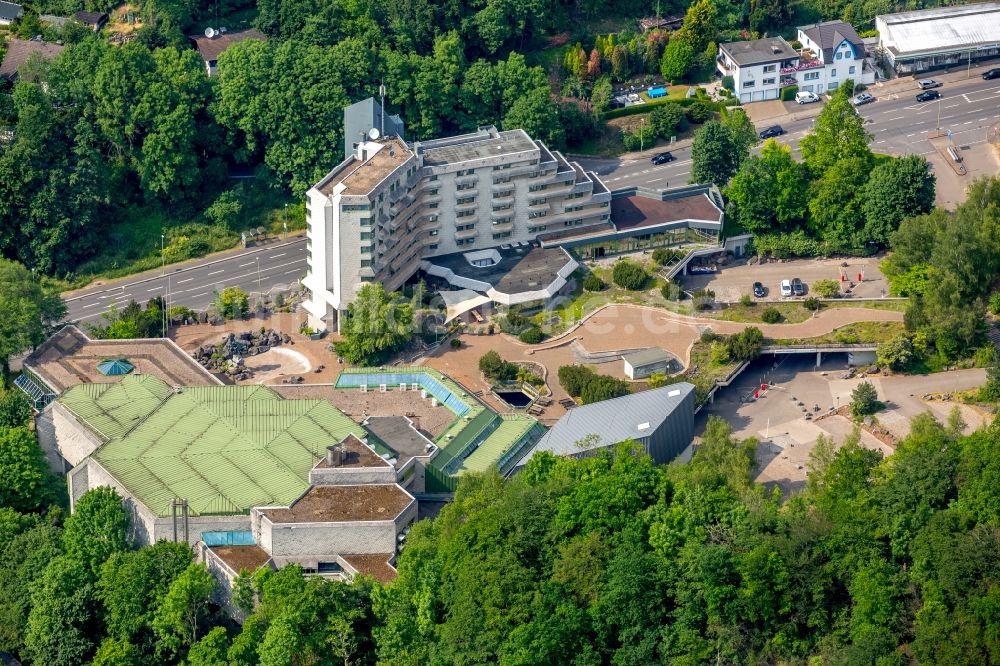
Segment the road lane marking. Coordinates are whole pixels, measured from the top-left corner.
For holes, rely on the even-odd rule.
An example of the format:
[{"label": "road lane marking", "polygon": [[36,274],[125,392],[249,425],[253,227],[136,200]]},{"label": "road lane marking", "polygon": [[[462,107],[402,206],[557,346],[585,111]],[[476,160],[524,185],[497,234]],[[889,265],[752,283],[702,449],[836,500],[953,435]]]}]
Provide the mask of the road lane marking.
[{"label": "road lane marking", "polygon": [[953,108],[959,106],[959,104],[955,104],[953,105],[945,106],[942,108],[946,109]]},{"label": "road lane marking", "polygon": [[211,293],[212,292],[203,292],[203,293],[192,295],[191,298],[196,298],[200,297],[205,296]]},{"label": "road lane marking", "polygon": [[895,121],[896,120],[900,120],[904,118],[903,116],[901,116],[897,117],[889,118],[885,119],[885,122]]},{"label": "road lane marking", "polygon": [[249,262],[247,263],[241,264],[237,267],[244,267],[253,265],[257,262]]},{"label": "road lane marking", "polygon": [[158,290],[163,289],[163,288],[162,284],[161,286],[157,286],[147,290],[147,292],[157,291]]},{"label": "road lane marking", "polygon": [[82,305],[81,308],[84,309],[101,305],[101,303],[97,302],[89,304],[85,305]]},{"label": "road lane marking", "polygon": [[286,271],[284,275],[301,273],[301,269],[292,269],[294,270]]},{"label": "road lane marking", "polygon": [[186,279],[177,281],[176,285],[177,284],[182,284],[194,280],[194,278],[188,278]]},{"label": "road lane marking", "polygon": [[287,254],[285,253],[278,253],[280,254],[273,255],[267,258],[271,259],[274,259],[285,256]]},{"label": "road lane marking", "polygon": [[222,269],[207,274],[206,277],[208,277],[219,274],[226,272],[224,271],[226,270]]},{"label": "road lane marking", "polygon": [[876,141],[875,144],[879,144],[887,142],[884,140],[879,140],[881,141]]}]

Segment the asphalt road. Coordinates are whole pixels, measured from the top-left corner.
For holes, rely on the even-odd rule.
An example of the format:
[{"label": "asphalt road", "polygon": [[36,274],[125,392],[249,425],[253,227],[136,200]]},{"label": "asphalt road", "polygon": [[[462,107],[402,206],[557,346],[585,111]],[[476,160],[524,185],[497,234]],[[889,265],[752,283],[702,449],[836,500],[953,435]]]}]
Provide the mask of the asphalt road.
[{"label": "asphalt road", "polygon": [[[926,133],[940,126],[942,130],[951,129],[959,146],[986,142],[986,129],[1000,120],[1000,80],[984,81],[978,76],[967,80],[947,83],[937,90],[943,95],[940,100],[924,103],[915,100],[918,89],[878,98],[876,102],[859,107],[860,114],[866,118],[869,131],[873,134],[872,148],[879,153],[928,155],[936,151],[926,139]],[[633,186],[676,187],[687,184],[691,169],[690,148],[671,151],[678,160],[661,166],[652,165],[649,160],[589,159],[578,160],[586,169],[596,171],[611,189]],[[773,124],[780,124],[787,132],[777,140],[792,147],[797,156],[800,139],[813,127],[813,118],[794,121],[774,119],[760,123],[758,130]]]},{"label": "asphalt road", "polygon": [[[274,293],[294,287],[307,271],[305,237],[282,244],[230,253],[226,256],[194,261],[167,268],[165,275],[154,271],[71,293],[66,298],[70,320],[95,321],[113,304],[122,306],[132,299],[142,303],[157,295],[167,294],[169,304],[203,310],[211,303],[213,292],[231,286],[238,286],[254,296],[257,292]],[[926,133],[938,127],[952,130],[958,145],[963,146],[986,142],[986,128],[1000,120],[1000,80],[986,81],[977,76],[967,80],[947,83],[941,88],[942,98],[936,102],[920,103],[915,101],[916,89],[882,97],[876,102],[859,108],[873,136],[873,150],[895,154],[929,154],[935,151],[926,138]],[[579,160],[586,169],[596,171],[611,189],[637,185],[665,188],[687,185],[691,164],[689,147],[674,151],[677,161],[656,167],[647,160],[589,159]],[[778,139],[798,152],[799,141],[812,128],[813,118],[794,121],[780,121],[787,133]],[[761,123],[760,129],[776,121]]]},{"label": "asphalt road", "polygon": [[251,248],[222,257],[208,258],[166,267],[165,273],[151,272],[114,281],[109,284],[80,290],[67,295],[68,319],[81,322],[94,322],[113,305],[120,308],[133,299],[142,304],[154,297],[166,294],[169,305],[181,305],[197,310],[205,310],[211,302],[214,291],[233,286],[239,287],[249,293],[251,306],[258,291],[258,278],[262,293],[275,293],[293,288],[305,275],[307,270],[305,237],[258,248]]}]

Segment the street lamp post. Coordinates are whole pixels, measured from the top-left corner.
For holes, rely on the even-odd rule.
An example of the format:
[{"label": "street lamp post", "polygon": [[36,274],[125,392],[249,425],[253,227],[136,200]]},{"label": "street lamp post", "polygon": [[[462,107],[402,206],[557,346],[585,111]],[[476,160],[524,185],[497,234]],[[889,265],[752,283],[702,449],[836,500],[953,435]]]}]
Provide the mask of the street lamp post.
[{"label": "street lamp post", "polygon": [[284,205],[284,211],[283,228],[285,237],[287,240],[288,227],[287,223],[288,217],[287,211],[288,204],[287,201]]},{"label": "street lamp post", "polygon": [[[166,298],[165,292],[162,302],[162,334],[166,337],[167,329],[167,317]],[[161,234],[161,279],[165,278],[165,234]]]},{"label": "street lamp post", "polygon": [[261,302],[261,298],[262,294],[261,289],[261,278],[259,261],[259,257],[255,257],[257,269],[257,279],[258,285],[257,296],[257,300],[258,306]]}]

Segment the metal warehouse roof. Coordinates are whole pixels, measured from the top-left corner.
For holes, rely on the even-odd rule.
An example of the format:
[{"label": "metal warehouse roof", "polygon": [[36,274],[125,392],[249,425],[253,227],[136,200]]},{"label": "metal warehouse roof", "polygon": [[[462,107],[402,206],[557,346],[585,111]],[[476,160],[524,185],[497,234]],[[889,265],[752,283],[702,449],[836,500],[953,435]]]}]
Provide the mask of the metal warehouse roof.
[{"label": "metal warehouse roof", "polygon": [[953,7],[945,7],[878,16],[877,20],[880,27],[880,43],[898,54],[929,52],[996,43],[1000,43],[1000,2],[989,2]]},{"label": "metal warehouse roof", "polygon": [[576,444],[590,435],[597,435],[596,443],[588,445],[588,449],[611,445],[630,439],[636,439],[647,436],[659,427],[695,388],[691,383],[681,382],[659,388],[628,395],[570,409],[537,444],[531,453],[539,451],[549,451],[558,455],[580,454],[584,451]]},{"label": "metal warehouse roof", "polygon": [[[134,420],[141,410],[127,411],[139,379],[150,396],[165,395],[165,399],[153,405],[151,396],[144,397],[145,410],[132,429],[101,447],[91,456],[157,516],[168,516],[172,498],[186,498],[193,515],[246,513],[253,506],[291,504],[309,488],[308,471],[326,454],[326,448],[351,433],[365,438],[365,431],[328,402],[320,400],[286,400],[265,386],[236,386],[190,387],[173,391],[157,378],[128,376],[119,383],[107,386],[97,400],[101,409],[95,410],[82,398],[67,406],[94,428],[87,415],[104,423],[110,415],[127,414]],[[93,385],[81,385],[69,391],[62,401],[73,393]],[[111,423],[123,425],[133,423],[119,418]]]}]

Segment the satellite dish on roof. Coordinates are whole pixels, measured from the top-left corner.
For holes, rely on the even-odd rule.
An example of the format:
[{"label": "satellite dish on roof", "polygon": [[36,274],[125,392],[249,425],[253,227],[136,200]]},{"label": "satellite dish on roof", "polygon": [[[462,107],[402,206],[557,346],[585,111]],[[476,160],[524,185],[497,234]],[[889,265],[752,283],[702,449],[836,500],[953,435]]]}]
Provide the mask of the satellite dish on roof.
[{"label": "satellite dish on roof", "polygon": [[207,38],[212,39],[216,35],[216,31],[211,27],[209,27],[205,29],[204,33]]},{"label": "satellite dish on roof", "polygon": [[379,138],[380,134],[378,129],[373,127],[369,130],[368,135],[371,140],[375,140]]},{"label": "satellite dish on roof", "polygon": [[224,34],[227,32],[227,28],[224,26],[223,26],[218,29],[219,34]]}]

